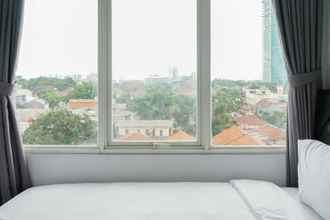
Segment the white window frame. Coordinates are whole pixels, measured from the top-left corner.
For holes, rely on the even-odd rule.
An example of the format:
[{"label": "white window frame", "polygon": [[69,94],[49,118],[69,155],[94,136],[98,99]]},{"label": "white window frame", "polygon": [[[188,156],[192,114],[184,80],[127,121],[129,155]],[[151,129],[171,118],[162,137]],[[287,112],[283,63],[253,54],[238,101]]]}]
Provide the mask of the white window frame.
[{"label": "white window frame", "polygon": [[[196,0],[197,19],[196,23],[197,27],[197,46],[196,44],[197,56],[196,64],[197,72],[197,96],[196,137],[196,141],[164,141],[146,142],[132,141],[128,142],[122,141],[113,141],[112,110],[112,46],[111,48],[112,40],[112,24],[111,16],[112,8],[112,0],[99,0],[99,85],[99,125],[100,129],[99,136],[99,143],[101,143],[103,150],[128,148],[133,149],[174,149],[185,148],[194,149],[203,149],[203,146],[210,145],[206,142],[208,138],[205,136],[211,129],[211,123],[208,122],[210,117],[210,102],[206,100],[210,93],[203,88],[209,88],[210,64],[207,58],[209,55],[209,32],[207,26],[209,26],[209,13],[210,9],[209,4],[210,0]],[[203,130],[202,127],[201,122],[207,122],[208,124],[203,126]],[[204,106],[202,110],[201,106]]]},{"label": "white window frame", "polygon": [[76,153],[139,153],[147,154],[150,153],[178,153],[207,154],[211,153],[248,154],[263,153],[261,154],[284,153],[287,149],[283,146],[253,146],[249,147],[243,146],[212,146],[212,127],[211,79],[211,0],[196,0],[197,4],[196,8],[197,12],[197,43],[196,47],[197,53],[197,106],[196,141],[186,142],[123,142],[113,141],[112,120],[112,47],[111,48],[112,38],[111,28],[112,24],[111,14],[112,8],[112,0],[98,0],[98,113],[98,136],[96,145],[80,145],[76,146],[68,145],[25,145],[25,150],[33,152]]}]

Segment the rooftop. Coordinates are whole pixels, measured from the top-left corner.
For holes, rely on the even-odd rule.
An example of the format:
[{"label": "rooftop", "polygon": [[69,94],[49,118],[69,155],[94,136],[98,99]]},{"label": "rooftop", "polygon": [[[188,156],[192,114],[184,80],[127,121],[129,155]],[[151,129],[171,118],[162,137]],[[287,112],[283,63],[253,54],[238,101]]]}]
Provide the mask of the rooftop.
[{"label": "rooftop", "polygon": [[243,145],[241,146],[247,145],[259,145],[263,144],[263,142],[255,138],[247,133],[244,133],[238,126],[234,126],[229,128],[224,129],[221,133],[217,134],[213,139],[213,144],[220,145]]},{"label": "rooftop", "polygon": [[178,131],[171,135],[168,139],[171,140],[193,140],[194,138],[194,137],[185,132],[181,130]]},{"label": "rooftop", "polygon": [[93,99],[70,99],[68,103],[68,108],[73,110],[78,109],[96,109],[97,107],[97,101]]}]

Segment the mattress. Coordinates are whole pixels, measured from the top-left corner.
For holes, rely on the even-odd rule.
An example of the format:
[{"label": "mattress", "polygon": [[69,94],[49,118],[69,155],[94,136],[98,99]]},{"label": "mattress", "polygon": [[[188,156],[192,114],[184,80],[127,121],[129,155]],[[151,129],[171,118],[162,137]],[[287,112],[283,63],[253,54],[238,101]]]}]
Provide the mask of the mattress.
[{"label": "mattress", "polygon": [[59,185],[35,187],[24,192],[0,208],[0,219],[5,220],[97,220],[107,220],[111,219],[118,220],[198,220],[224,219],[233,220],[255,220],[250,211],[229,183],[114,183],[112,184],[85,184]]},{"label": "mattress", "polygon": [[[229,183],[119,183],[97,184],[72,184],[56,185],[33,187],[20,194],[0,208],[0,220],[88,220],[103,220],[107,219],[124,220],[216,220],[269,220],[273,219],[312,220],[319,220],[318,216],[306,207],[292,205],[299,214],[287,214],[288,206],[282,204],[281,199],[289,199],[299,204],[298,200],[293,199],[295,194],[288,189],[282,189],[273,184],[260,181],[233,181]],[[301,215],[307,218],[294,218]],[[281,197],[276,196],[280,191]],[[261,189],[264,194],[259,194]]]}]

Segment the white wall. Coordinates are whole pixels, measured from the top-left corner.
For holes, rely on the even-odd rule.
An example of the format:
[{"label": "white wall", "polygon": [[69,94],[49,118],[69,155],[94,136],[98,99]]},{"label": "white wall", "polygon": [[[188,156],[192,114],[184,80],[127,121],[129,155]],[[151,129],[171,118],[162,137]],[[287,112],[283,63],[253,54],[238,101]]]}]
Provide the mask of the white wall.
[{"label": "white wall", "polygon": [[61,183],[84,182],[101,182],[124,181],[211,181],[226,181],[236,178],[242,178],[259,179],[271,181],[281,185],[285,185],[285,154],[281,153],[275,154],[206,154],[202,155],[190,154],[131,154],[120,155],[116,154],[51,154],[29,153],[27,156],[32,178],[34,185]]},{"label": "white wall", "polygon": [[[242,178],[261,179],[271,181],[281,185],[285,185],[286,174],[285,169],[285,154],[246,154],[248,155],[236,154],[188,155],[181,154],[175,155],[145,155],[139,154],[133,155],[121,155],[75,154],[51,154],[29,153],[27,156],[34,185],[61,183],[82,182],[137,181],[227,181],[234,178]],[[323,65],[324,87],[330,89],[330,12],[330,1],[324,1],[325,21]]]}]

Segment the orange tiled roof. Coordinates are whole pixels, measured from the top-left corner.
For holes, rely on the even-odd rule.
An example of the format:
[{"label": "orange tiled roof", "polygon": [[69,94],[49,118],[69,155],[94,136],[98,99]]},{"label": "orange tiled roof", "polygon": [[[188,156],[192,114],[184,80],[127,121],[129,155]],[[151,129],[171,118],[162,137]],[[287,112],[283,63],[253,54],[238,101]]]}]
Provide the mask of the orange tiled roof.
[{"label": "orange tiled roof", "polygon": [[68,108],[71,109],[95,109],[97,108],[97,104],[96,100],[92,99],[70,99],[68,103]]},{"label": "orange tiled roof", "polygon": [[263,142],[254,138],[254,137],[247,134],[244,134],[241,129],[237,126],[232,126],[234,127],[227,128],[225,129],[220,133],[213,137],[213,144],[220,145],[243,145],[241,146],[248,145],[258,145],[263,144]]},{"label": "orange tiled roof", "polygon": [[193,137],[185,132],[181,130],[178,131],[171,135],[168,139],[171,140],[189,140],[193,139]]},{"label": "orange tiled roof", "polygon": [[145,138],[145,136],[141,133],[137,132],[135,133],[131,133],[127,135],[125,139],[128,140],[144,140]]}]

